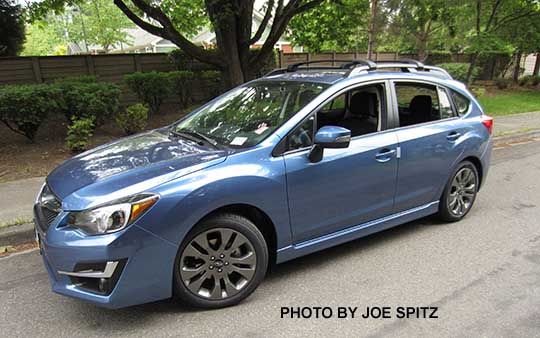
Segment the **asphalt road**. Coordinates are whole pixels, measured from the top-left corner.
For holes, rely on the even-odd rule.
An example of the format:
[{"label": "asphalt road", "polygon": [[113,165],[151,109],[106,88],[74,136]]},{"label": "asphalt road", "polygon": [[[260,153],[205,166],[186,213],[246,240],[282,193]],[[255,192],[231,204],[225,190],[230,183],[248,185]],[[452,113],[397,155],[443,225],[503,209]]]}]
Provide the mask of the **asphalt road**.
[{"label": "asphalt road", "polygon": [[[103,336],[166,337],[386,337],[540,337],[540,141],[496,150],[489,177],[468,217],[459,223],[443,224],[428,218],[280,265],[267,278],[256,292],[239,306],[213,311],[200,311],[187,309],[170,300],[115,311],[102,309],[79,301],[53,294],[37,251],[21,254],[0,260],[0,337],[96,337]],[[327,306],[335,310],[331,319],[292,319],[280,317],[282,306]],[[436,319],[398,319],[395,315],[397,306],[438,307]],[[363,319],[360,314],[366,306],[392,306],[391,319]],[[339,319],[335,312],[338,306],[358,307],[355,318]]]}]

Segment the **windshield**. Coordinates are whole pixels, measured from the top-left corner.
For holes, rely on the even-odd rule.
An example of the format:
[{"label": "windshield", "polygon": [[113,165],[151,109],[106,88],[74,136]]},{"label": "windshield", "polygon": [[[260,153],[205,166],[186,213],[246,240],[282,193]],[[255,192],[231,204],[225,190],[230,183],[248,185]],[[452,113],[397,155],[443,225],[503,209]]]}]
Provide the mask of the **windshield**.
[{"label": "windshield", "polygon": [[203,107],[196,113],[173,126],[172,132],[190,132],[205,136],[215,141],[216,143],[230,147],[243,148],[257,144],[311,101],[329,85],[325,84],[293,81],[286,82],[270,81],[258,81],[247,85],[239,87],[220,97],[214,102]]}]

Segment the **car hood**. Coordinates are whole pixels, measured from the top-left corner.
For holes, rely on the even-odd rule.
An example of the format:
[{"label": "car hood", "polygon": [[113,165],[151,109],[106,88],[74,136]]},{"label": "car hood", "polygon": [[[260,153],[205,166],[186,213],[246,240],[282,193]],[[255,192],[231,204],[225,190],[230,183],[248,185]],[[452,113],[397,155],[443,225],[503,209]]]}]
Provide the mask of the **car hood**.
[{"label": "car hood", "polygon": [[47,178],[47,183],[52,191],[62,200],[62,209],[67,210],[81,210],[133,194],[139,193],[171,180],[224,161],[229,152],[201,145],[194,142],[178,138],[170,138],[165,129],[159,129],[119,140],[99,147],[81,154],[68,160],[54,170]]}]

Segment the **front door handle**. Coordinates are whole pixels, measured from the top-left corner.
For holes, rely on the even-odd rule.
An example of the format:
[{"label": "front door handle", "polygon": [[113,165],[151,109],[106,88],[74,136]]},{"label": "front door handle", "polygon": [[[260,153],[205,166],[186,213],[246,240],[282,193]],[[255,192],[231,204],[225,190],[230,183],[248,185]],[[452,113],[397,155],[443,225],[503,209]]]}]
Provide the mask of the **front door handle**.
[{"label": "front door handle", "polygon": [[447,135],[447,140],[452,142],[457,140],[461,135],[459,132],[453,131],[451,132]]},{"label": "front door handle", "polygon": [[375,155],[375,157],[377,161],[383,163],[389,161],[394,154],[396,153],[396,149],[390,149],[386,148],[384,149],[383,149]]}]

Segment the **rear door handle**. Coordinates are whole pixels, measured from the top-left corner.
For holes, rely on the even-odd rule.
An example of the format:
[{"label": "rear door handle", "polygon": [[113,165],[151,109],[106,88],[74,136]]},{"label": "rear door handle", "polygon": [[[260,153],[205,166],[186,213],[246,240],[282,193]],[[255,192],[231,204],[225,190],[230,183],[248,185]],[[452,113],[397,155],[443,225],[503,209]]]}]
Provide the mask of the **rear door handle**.
[{"label": "rear door handle", "polygon": [[447,140],[450,141],[455,141],[462,135],[458,132],[453,131],[451,132],[447,135]]},{"label": "rear door handle", "polygon": [[386,148],[384,149],[383,149],[375,155],[375,157],[377,161],[383,163],[389,161],[394,154],[396,153],[396,149],[390,149]]}]

